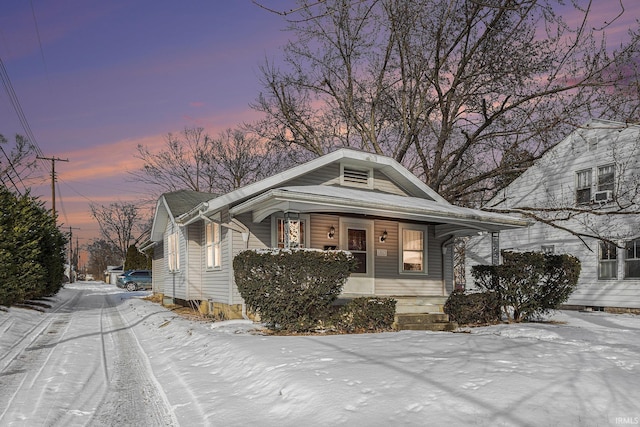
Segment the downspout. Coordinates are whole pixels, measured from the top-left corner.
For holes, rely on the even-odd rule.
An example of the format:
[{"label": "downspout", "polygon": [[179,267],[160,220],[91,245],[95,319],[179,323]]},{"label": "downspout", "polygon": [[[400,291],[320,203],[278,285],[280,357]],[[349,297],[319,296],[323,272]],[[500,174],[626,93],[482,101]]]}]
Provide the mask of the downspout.
[{"label": "downspout", "polygon": [[[442,296],[446,295],[446,283],[445,262],[445,256],[448,252],[448,248],[453,244],[455,240],[455,236],[452,236],[445,240],[441,245],[441,260],[442,282]],[[452,287],[455,291],[455,276],[452,270]]]}]

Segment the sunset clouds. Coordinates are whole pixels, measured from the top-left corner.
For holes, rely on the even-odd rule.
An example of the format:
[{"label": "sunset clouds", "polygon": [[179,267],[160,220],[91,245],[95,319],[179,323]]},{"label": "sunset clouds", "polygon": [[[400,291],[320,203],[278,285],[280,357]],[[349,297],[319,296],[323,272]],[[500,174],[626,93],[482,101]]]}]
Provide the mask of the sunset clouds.
[{"label": "sunset clouds", "polygon": [[[43,154],[70,160],[57,164],[57,202],[61,223],[80,228],[78,235],[87,243],[98,235],[98,228],[89,215],[89,203],[106,205],[119,201],[141,201],[150,198],[154,190],[132,180],[130,172],[143,166],[135,156],[137,146],[161,147],[168,132],[178,133],[186,127],[202,127],[212,136],[225,129],[256,120],[260,116],[248,106],[260,93],[259,66],[265,59],[276,61],[280,55],[278,48],[286,43],[289,34],[281,30],[287,25],[284,18],[258,7],[250,0],[217,1],[205,0],[176,1],[172,0],[98,1],[74,0],[45,1],[3,0],[0,16],[0,54],[30,127]],[[611,22],[625,30],[609,29],[608,44],[617,46],[626,38],[626,30],[640,14],[640,1],[623,0],[626,14],[616,20],[621,7],[619,2],[594,1],[594,19],[589,24],[595,27]],[[25,133],[5,92],[0,90],[0,133],[11,139],[13,135]],[[32,192],[49,205],[52,196],[46,170]],[[264,2],[278,10],[292,10],[295,6],[294,0]],[[571,16],[562,16],[573,25]]]}]

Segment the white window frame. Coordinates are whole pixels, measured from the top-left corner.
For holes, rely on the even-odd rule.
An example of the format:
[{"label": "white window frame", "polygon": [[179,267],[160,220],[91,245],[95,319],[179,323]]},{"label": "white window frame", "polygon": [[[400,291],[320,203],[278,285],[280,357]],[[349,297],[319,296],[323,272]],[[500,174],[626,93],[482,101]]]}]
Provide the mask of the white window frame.
[{"label": "white window frame", "polygon": [[[415,224],[399,224],[399,274],[428,274],[428,227],[423,225]],[[414,231],[422,233],[422,270],[409,270],[405,269],[404,256],[405,252],[418,252],[417,250],[409,249],[405,249],[405,231]]]},{"label": "white window frame", "polygon": [[179,234],[178,230],[168,235],[168,266],[169,272],[180,272],[180,265]]},{"label": "white window frame", "polygon": [[[615,184],[615,177],[616,173],[614,164],[606,164],[608,165],[597,166],[597,192],[604,191],[609,191],[613,192]],[[601,183],[602,177],[611,174],[612,176],[611,182]],[[606,174],[603,172],[607,172]]]},{"label": "white window frame", "polygon": [[214,270],[221,269],[221,225],[215,222],[206,222],[205,227],[205,266],[207,270]]},{"label": "white window frame", "polygon": [[[616,280],[618,277],[618,261],[617,246],[611,243],[599,241],[598,248],[598,280]],[[614,265],[605,269],[613,273],[613,276],[604,275],[603,271],[607,265]]]},{"label": "white window frame", "polygon": [[[591,199],[593,195],[593,173],[592,169],[586,169],[582,170],[576,171],[576,189],[575,194],[576,204],[579,205],[587,204],[591,203]],[[578,192],[582,190],[589,190],[589,196],[587,200],[580,201],[578,196]],[[581,176],[583,176],[587,179],[581,180]],[[581,182],[583,181],[589,181],[587,182]]]},{"label": "white window frame", "polygon": [[637,238],[626,242],[624,256],[625,267],[624,276],[625,279],[639,279],[640,276],[629,276],[629,267],[630,263],[640,263],[640,238]]}]

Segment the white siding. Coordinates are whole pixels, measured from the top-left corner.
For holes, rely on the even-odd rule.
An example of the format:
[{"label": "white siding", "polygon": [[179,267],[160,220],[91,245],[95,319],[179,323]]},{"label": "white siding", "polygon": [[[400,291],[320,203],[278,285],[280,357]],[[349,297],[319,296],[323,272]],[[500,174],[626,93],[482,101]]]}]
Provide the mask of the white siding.
[{"label": "white siding", "polygon": [[[575,207],[576,171],[591,169],[596,173],[598,167],[612,164],[616,164],[616,194],[622,196],[638,183],[640,178],[640,128],[635,125],[621,130],[607,122],[595,121],[591,129],[584,129],[576,131],[556,146],[494,199],[501,201],[496,207]],[[554,246],[554,253],[569,253],[579,258],[582,266],[578,287],[567,304],[601,307],[617,307],[640,308],[640,279],[624,279],[624,250],[618,249],[618,280],[601,280],[597,278],[598,258],[598,244],[596,240],[587,238],[583,241],[565,231],[539,223],[525,229],[504,231],[500,234],[500,249],[511,249],[521,251],[541,251],[543,246]],[[640,236],[640,218],[636,215],[621,215],[614,218],[593,215],[583,216],[571,220],[559,222],[564,227],[586,233],[600,235],[618,242],[621,246],[627,240]],[[491,264],[490,239],[486,236],[473,239],[467,249],[467,286],[471,284],[470,266],[474,264]],[[588,142],[598,140],[596,148]],[[617,207],[602,205],[603,210]]]}]

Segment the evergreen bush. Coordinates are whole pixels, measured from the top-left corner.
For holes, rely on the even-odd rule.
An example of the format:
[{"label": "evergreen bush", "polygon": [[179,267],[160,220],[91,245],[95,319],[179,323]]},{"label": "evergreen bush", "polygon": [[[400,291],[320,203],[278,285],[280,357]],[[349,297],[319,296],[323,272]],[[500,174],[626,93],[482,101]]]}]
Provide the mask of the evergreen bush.
[{"label": "evergreen bush", "polygon": [[278,330],[297,332],[313,330],[319,322],[327,318],[331,305],[336,299],[354,267],[356,262],[350,253],[341,251],[301,250],[274,249],[276,250],[244,251],[234,257],[233,264],[237,288],[249,309],[257,312],[268,327]]},{"label": "evergreen bush", "polygon": [[445,313],[449,315],[450,320],[462,324],[480,324],[495,323],[501,321],[501,307],[500,302],[495,292],[481,292],[467,293],[461,290],[457,290],[450,294],[445,304],[443,309]]},{"label": "evergreen bush", "polygon": [[360,297],[352,300],[340,307],[331,324],[337,331],[349,333],[380,332],[393,330],[396,306],[396,300],[389,298],[367,297]]},{"label": "evergreen bush", "polygon": [[124,270],[152,270],[151,260],[152,258],[143,253],[141,253],[135,245],[130,245],[127,250],[125,261],[123,266]]},{"label": "evergreen bush", "polygon": [[481,290],[495,293],[504,313],[508,320],[517,322],[534,318],[557,308],[567,300],[576,287],[581,268],[579,260],[575,257],[567,254],[558,255],[535,252],[510,252],[506,251],[502,253],[503,264],[495,266],[474,266],[472,270],[475,286]]},{"label": "evergreen bush", "polygon": [[56,223],[41,202],[29,195],[17,196],[4,187],[0,187],[0,248],[0,305],[8,306],[29,299],[53,295],[62,287],[64,275],[65,249],[66,239],[57,227]]}]

